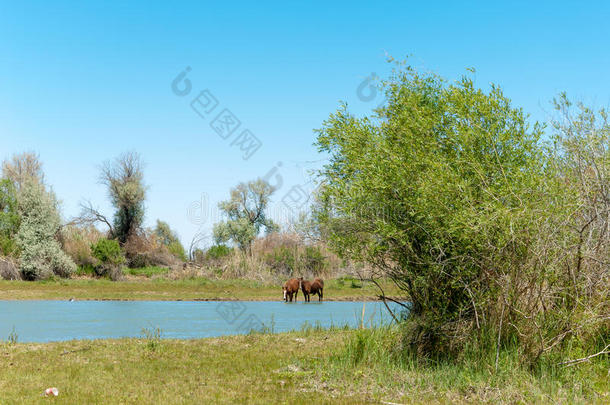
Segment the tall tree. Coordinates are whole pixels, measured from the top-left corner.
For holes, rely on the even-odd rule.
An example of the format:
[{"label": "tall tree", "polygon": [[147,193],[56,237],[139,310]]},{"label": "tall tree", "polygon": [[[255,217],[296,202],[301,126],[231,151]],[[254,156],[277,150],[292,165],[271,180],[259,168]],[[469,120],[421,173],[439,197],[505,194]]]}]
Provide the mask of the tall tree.
[{"label": "tall tree", "polygon": [[345,106],[330,116],[318,133],[317,143],[319,150],[329,156],[329,161],[319,173],[322,179],[320,194],[321,207],[316,215],[335,250],[343,256],[372,263],[401,287],[412,303],[411,314],[421,320],[421,336],[425,336],[428,347],[446,349],[441,340],[459,330],[460,321],[481,323],[481,308],[491,308],[498,300],[490,297],[509,279],[517,280],[530,248],[529,239],[538,232],[537,225],[545,216],[539,215],[544,193],[544,155],[538,141],[543,131],[539,125],[529,128],[526,116],[521,109],[515,108],[495,85],[488,94],[476,88],[471,78],[465,77],[454,83],[448,83],[434,74],[420,73],[408,68],[399,68],[385,85],[388,103],[372,117],[358,118],[350,114]]},{"label": "tall tree", "polygon": [[[102,167],[101,182],[107,186],[112,205],[116,208],[113,224],[110,228],[111,236],[123,244],[133,235],[140,231],[144,220],[145,210],[144,203],[146,195],[146,188],[143,178],[143,166],[139,155],[134,152],[128,152],[111,161],[105,163]],[[100,215],[108,225],[110,222],[94,210],[89,210],[90,215],[99,219]]]},{"label": "tall tree", "polygon": [[267,234],[275,231],[279,228],[271,219],[267,217],[265,211],[269,203],[271,196],[276,189],[261,179],[246,183],[241,183],[231,190],[229,200],[220,203],[219,207],[227,217],[227,220],[219,223],[214,226],[214,236],[217,243],[223,243],[229,241],[233,241],[244,252],[250,252],[251,245],[254,240],[260,233],[264,229]]}]

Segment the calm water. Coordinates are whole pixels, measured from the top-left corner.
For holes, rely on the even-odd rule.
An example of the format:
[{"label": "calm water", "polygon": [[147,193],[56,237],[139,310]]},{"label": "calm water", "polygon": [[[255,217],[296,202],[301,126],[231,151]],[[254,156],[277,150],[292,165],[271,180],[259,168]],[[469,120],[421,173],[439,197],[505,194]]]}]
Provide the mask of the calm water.
[{"label": "calm water", "polygon": [[[319,324],[324,327],[349,325],[356,328],[361,323],[363,302],[313,302],[309,303],[257,302],[211,302],[125,301],[0,301],[0,340],[6,340],[14,329],[19,342],[42,342],[81,339],[136,337],[142,336],[142,329],[161,328],[163,338],[196,338],[240,334],[267,327],[279,332],[299,329],[307,322],[312,325]],[[366,302],[365,325],[377,325],[383,322],[389,322],[390,317],[382,303]]]}]

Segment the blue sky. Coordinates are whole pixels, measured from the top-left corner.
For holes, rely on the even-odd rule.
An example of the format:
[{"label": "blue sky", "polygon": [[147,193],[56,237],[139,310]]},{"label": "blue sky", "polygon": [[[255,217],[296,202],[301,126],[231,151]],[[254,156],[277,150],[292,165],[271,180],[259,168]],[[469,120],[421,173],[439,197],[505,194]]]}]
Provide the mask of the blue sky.
[{"label": "blue sky", "polygon": [[[307,183],[306,169],[316,168],[322,158],[314,148],[314,131],[342,99],[358,114],[366,114],[381,98],[363,102],[357,95],[358,85],[373,72],[383,77],[388,71],[385,54],[400,59],[411,54],[410,63],[455,80],[469,67],[475,67],[477,85],[486,88],[491,81],[502,86],[506,94],[538,120],[548,120],[551,100],[559,91],[566,91],[574,98],[598,107],[610,105],[610,5],[606,2],[508,2],[504,5],[481,2],[358,2],[188,2],[140,2],[0,1],[0,160],[22,151],[37,151],[43,160],[47,179],[61,200],[64,218],[78,214],[80,201],[88,199],[110,215],[105,189],[97,183],[99,164],[128,150],[138,150],[146,164],[148,225],[160,218],[170,222],[186,243],[198,229],[210,230],[214,215],[193,214],[204,195],[210,211],[237,183],[265,175],[280,162],[277,172],[284,184],[275,197],[276,205],[293,186]],[[190,101],[206,88],[219,100],[219,110],[226,107],[242,122],[238,132],[248,128],[263,144],[247,162],[232,143],[219,137],[210,126],[213,116],[202,118],[191,109]],[[192,94],[180,98],[171,91],[171,81],[189,65]]]}]

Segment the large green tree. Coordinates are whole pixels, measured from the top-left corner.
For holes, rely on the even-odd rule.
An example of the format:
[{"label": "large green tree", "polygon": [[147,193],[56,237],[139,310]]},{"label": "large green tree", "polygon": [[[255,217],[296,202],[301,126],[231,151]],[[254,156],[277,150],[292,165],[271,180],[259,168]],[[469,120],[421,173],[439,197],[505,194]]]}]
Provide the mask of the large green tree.
[{"label": "large green tree", "polygon": [[233,241],[244,252],[250,252],[251,244],[264,228],[268,234],[278,229],[276,224],[268,217],[265,212],[271,197],[275,189],[261,178],[247,183],[241,183],[231,190],[229,200],[220,203],[219,207],[227,217],[227,220],[219,223],[214,226],[214,236],[217,243],[223,243],[229,241]]},{"label": "large green tree", "polygon": [[478,89],[468,76],[452,84],[431,73],[420,73],[407,67],[397,69],[391,78],[383,84],[388,102],[371,117],[358,118],[350,114],[345,105],[330,116],[318,133],[317,144],[320,151],[328,155],[329,161],[319,173],[322,181],[319,193],[320,204],[315,214],[331,245],[340,255],[374,264],[383,276],[389,276],[403,289],[411,303],[412,319],[420,319],[422,327],[418,336],[424,336],[427,344],[438,348],[442,337],[456,332],[464,320],[480,326],[486,314],[482,313],[505,279],[518,276],[518,264],[528,258],[528,240],[536,231],[535,215],[542,197],[545,158],[539,145],[542,129],[538,124],[528,127],[527,118],[522,109],[514,108],[498,87],[492,85],[489,93]]}]

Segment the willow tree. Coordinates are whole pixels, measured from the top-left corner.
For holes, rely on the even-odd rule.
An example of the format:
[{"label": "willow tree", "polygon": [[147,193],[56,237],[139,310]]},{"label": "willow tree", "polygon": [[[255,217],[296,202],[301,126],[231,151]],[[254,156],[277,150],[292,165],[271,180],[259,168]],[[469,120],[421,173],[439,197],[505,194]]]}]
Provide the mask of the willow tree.
[{"label": "willow tree", "polygon": [[523,110],[512,106],[499,87],[492,85],[489,93],[477,88],[468,76],[451,83],[431,73],[420,73],[408,67],[398,69],[383,85],[388,103],[369,117],[358,118],[349,113],[345,105],[329,117],[318,132],[317,146],[330,160],[319,173],[322,185],[319,191],[320,204],[315,214],[334,251],[345,257],[373,264],[380,274],[394,280],[411,303],[412,321],[420,323],[413,339],[428,349],[448,350],[447,337],[495,323],[502,316],[497,306],[498,292],[507,281],[518,279],[521,265],[529,258],[529,240],[537,232],[538,210],[543,197],[545,157],[539,143],[543,128],[537,124],[530,128]]}]

